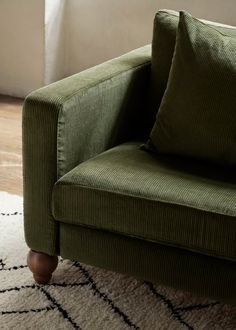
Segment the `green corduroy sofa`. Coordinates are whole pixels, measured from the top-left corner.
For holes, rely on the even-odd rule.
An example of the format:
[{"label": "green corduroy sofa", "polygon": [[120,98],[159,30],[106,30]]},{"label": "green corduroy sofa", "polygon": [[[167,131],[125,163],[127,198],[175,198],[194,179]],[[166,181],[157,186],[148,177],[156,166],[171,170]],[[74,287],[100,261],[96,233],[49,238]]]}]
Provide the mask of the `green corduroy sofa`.
[{"label": "green corduroy sofa", "polygon": [[[163,11],[156,14],[152,47],[146,46],[33,92],[25,99],[23,115],[24,220],[26,241],[30,249],[28,263],[38,283],[47,283],[57,265],[57,256],[133,275],[140,278],[186,290],[236,305],[236,219],[233,215],[236,202],[236,188],[226,170],[189,159],[165,155],[156,155],[140,147],[147,139],[154,122],[157,110],[166,87],[173,52],[179,13]],[[161,34],[170,33],[166,42],[157,48]],[[226,207],[233,212],[223,213]]]}]

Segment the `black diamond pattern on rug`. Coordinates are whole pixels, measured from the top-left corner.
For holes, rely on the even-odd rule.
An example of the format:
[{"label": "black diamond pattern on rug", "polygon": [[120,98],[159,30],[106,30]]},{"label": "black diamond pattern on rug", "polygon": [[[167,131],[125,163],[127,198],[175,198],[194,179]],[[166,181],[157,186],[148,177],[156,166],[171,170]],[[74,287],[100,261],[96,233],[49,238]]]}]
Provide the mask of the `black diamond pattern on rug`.
[{"label": "black diamond pattern on rug", "polygon": [[[20,292],[21,290],[30,289],[39,290],[44,294],[48,301],[49,305],[43,308],[33,308],[26,310],[14,310],[0,311],[0,315],[12,314],[37,313],[47,312],[53,310],[61,313],[64,319],[68,321],[74,329],[81,329],[81,327],[71,318],[69,313],[47,290],[48,287],[55,287],[66,288],[88,286],[88,289],[93,291],[96,295],[110,306],[113,312],[120,316],[124,323],[131,328],[137,330],[141,328],[133,323],[124,312],[119,309],[108,295],[100,291],[86,267],[79,262],[74,262],[72,267],[76,267],[85,277],[85,281],[81,282],[65,283],[67,282],[57,283],[53,282],[47,285],[30,284],[30,285],[9,287],[8,289],[0,290],[0,294],[12,291],[16,291]],[[187,329],[194,330],[194,325],[191,325],[186,322],[181,314],[187,313],[189,311],[211,308],[219,304],[219,302],[211,302],[207,304],[198,304],[189,306],[175,307],[169,299],[162,294],[159,293],[152,283],[145,281],[144,284],[148,287],[150,291],[159,301],[163,302],[173,318]],[[2,266],[1,271],[15,271],[27,267],[27,265],[23,265],[7,267],[0,258],[0,266]],[[62,258],[61,261],[63,263]]]}]

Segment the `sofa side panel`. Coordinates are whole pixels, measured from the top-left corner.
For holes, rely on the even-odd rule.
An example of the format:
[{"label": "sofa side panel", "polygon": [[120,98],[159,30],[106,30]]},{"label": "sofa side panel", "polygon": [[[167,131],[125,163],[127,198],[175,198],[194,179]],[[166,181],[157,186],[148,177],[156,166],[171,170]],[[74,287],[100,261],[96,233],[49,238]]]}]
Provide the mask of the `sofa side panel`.
[{"label": "sofa side panel", "polygon": [[57,243],[58,233],[58,226],[53,217],[51,211],[51,193],[53,185],[57,179],[57,121],[60,108],[60,104],[46,102],[36,96],[29,96],[25,102],[23,112],[23,165],[24,199],[24,224],[26,241],[29,247],[34,250],[44,252],[53,255],[58,253]]}]

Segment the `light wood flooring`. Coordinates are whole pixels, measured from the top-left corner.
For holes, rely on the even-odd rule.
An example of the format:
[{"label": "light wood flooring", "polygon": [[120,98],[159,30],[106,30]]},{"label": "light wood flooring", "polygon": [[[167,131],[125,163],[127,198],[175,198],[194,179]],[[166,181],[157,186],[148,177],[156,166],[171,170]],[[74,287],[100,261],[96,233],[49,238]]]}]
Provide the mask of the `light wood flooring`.
[{"label": "light wood flooring", "polygon": [[22,195],[22,141],[21,126],[22,112],[22,108],[23,100],[15,98],[0,95],[0,191],[5,191],[13,194]]}]

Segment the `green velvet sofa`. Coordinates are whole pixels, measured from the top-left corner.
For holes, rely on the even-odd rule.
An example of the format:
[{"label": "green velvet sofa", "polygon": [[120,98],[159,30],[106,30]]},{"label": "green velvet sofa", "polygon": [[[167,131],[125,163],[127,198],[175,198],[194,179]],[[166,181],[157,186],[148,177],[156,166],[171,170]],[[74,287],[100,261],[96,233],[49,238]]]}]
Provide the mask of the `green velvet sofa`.
[{"label": "green velvet sofa", "polygon": [[[166,83],[162,75],[157,83],[154,78],[155,71],[162,73],[163,67],[159,71],[151,56],[151,48],[149,45],[33,92],[25,99],[23,117],[24,219],[26,241],[29,247],[28,264],[37,283],[47,283],[57,265],[57,256],[132,275],[136,277],[186,290],[236,305],[236,218],[229,213],[223,214],[221,205],[233,209],[236,199],[236,185],[229,184],[230,178],[226,170],[209,167],[202,163],[179,157],[155,155],[142,149],[141,144],[146,141],[155,119],[155,114]],[[158,92],[154,93],[156,83],[160,85]],[[156,35],[154,30],[153,45],[153,55]]]}]

